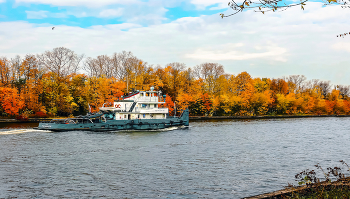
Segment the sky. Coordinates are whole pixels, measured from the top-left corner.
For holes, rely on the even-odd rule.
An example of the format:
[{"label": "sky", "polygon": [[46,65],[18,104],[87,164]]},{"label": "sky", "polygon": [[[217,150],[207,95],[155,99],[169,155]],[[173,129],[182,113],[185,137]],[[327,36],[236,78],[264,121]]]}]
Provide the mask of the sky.
[{"label": "sky", "polygon": [[131,51],[135,56],[149,64],[165,66],[169,63],[176,62],[185,63],[188,68],[207,62],[223,64],[226,73],[236,75],[244,71],[248,72],[252,77],[258,77],[279,78],[290,75],[304,75],[309,79],[330,80],[332,84],[350,85],[350,35],[340,39],[337,35],[350,31],[350,9],[345,9],[340,6],[324,6],[322,2],[307,2],[304,10],[297,6],[281,12],[270,12],[264,14],[250,10],[222,19],[220,13],[229,14],[233,12],[227,6],[228,0],[91,0],[0,0],[0,57],[14,58],[16,55],[39,54],[57,47],[65,47],[79,54],[94,58],[100,55],[111,55],[116,52]]}]

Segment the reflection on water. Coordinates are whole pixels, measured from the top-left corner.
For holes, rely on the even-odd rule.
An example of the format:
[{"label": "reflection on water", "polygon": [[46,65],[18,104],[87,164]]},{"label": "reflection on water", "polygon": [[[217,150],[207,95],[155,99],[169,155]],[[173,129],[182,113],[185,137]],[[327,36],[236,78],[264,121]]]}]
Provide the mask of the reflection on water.
[{"label": "reflection on water", "polygon": [[27,128],[25,129],[29,128],[38,127],[38,123],[0,123],[0,130],[3,129],[20,129]]},{"label": "reflection on water", "polygon": [[19,129],[15,127],[7,127],[0,132],[22,132],[24,133],[0,135],[0,198],[85,198],[89,197],[120,198],[239,198],[268,192],[283,188],[288,182],[293,183],[295,174],[318,163],[325,168],[329,166],[339,166],[338,161],[343,159],[348,162],[349,152],[347,144],[350,140],[350,118],[306,118],[302,119],[237,120],[191,122],[189,129],[178,129],[170,131],[138,132],[87,132],[79,131],[52,133],[35,130],[28,126]]}]

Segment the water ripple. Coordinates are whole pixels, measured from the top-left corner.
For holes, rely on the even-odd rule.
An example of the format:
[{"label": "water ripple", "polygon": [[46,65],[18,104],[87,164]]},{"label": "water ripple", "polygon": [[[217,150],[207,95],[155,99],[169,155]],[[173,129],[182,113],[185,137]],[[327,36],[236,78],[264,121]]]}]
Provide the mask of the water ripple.
[{"label": "water ripple", "polygon": [[325,168],[331,166],[340,166],[339,160],[349,157],[347,144],[350,140],[349,128],[350,122],[349,118],[305,118],[299,119],[238,120],[192,122],[190,128],[167,131],[145,132],[117,132],[107,133],[81,132],[64,132],[58,133],[38,131],[29,128],[11,129],[12,128],[0,129],[0,198],[123,198],[239,198],[277,190],[290,183],[294,183],[294,175],[304,169],[311,168],[318,162]]}]

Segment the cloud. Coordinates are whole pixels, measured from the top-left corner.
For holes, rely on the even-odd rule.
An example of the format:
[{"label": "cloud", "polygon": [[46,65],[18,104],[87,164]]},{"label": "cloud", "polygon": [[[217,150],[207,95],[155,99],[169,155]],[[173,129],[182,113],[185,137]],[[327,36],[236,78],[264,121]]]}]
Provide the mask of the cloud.
[{"label": "cloud", "polygon": [[123,13],[123,9],[121,8],[117,9],[107,9],[100,12],[98,16],[103,18],[118,17],[122,15]]},{"label": "cloud", "polygon": [[98,7],[102,7],[110,5],[117,5],[115,4],[124,5],[128,5],[138,3],[138,0],[130,0],[126,1],[122,0],[97,0],[99,1],[93,0],[16,0],[14,1],[18,4],[24,3],[28,4],[29,3],[41,4],[59,6],[81,6],[94,8]]},{"label": "cloud", "polygon": [[206,7],[214,5],[219,5],[214,8],[215,9],[220,9],[229,7],[227,6],[229,1],[227,0],[191,0],[190,2],[195,5],[198,9],[205,9]]},{"label": "cloud", "polygon": [[37,19],[54,18],[67,18],[67,14],[65,13],[51,13],[48,11],[25,11],[27,15],[27,19]]},{"label": "cloud", "polygon": [[[61,5],[66,5],[62,11],[58,12],[53,12],[49,9],[45,11],[26,11],[29,19],[59,18],[66,18],[70,16],[74,16],[78,18],[94,17],[95,18],[118,18],[118,24],[121,20],[126,23],[138,23],[147,26],[147,25],[158,24],[162,23],[164,21],[168,20],[165,16],[168,10],[164,8],[163,2],[155,0],[151,0],[148,2],[139,1],[135,0],[128,1],[128,3],[116,1],[102,1],[100,5],[93,6],[93,2],[101,2],[97,1],[88,1],[82,5],[81,5],[83,1],[78,0],[66,1],[56,1],[50,0],[46,2],[42,2],[46,4]],[[16,0],[20,3],[32,3],[36,2],[41,3],[41,0]],[[171,3],[170,1],[165,4]],[[81,6],[73,6],[75,5],[80,5]]]},{"label": "cloud", "polygon": [[[338,16],[350,18],[350,13],[345,10],[331,7],[323,7],[315,3],[308,3],[304,12],[297,8],[292,8],[282,12],[261,14],[250,11],[241,13],[232,17],[221,19],[218,15],[194,17],[185,17],[166,23],[156,23],[162,20],[162,14],[166,10],[160,6],[151,14],[148,9],[137,13],[140,9],[130,12],[123,10],[123,17],[131,17],[128,22],[114,25],[96,26],[84,28],[62,25],[55,25],[55,31],[51,30],[52,24],[33,24],[25,22],[0,22],[0,56],[13,57],[18,54],[23,56],[28,53],[36,54],[62,46],[69,48],[79,54],[85,54],[87,58],[105,54],[110,55],[115,52],[130,51],[139,58],[151,64],[157,64],[164,65],[173,62],[182,62],[190,67],[206,62],[217,62],[224,65],[226,73],[235,74],[246,71],[255,77],[281,77],[286,75],[297,74],[305,75],[309,79],[316,79],[330,80],[335,84],[350,84],[348,78],[350,71],[346,68],[350,64],[349,55],[350,37],[339,38],[335,36],[350,31],[350,24],[340,20],[334,20]],[[145,15],[151,21],[149,26],[143,26]],[[323,20],[319,20],[315,18],[320,13],[324,13]],[[100,14],[103,9],[99,9],[94,15]]]},{"label": "cloud", "polygon": [[[331,48],[337,51],[346,52],[350,52],[350,43],[348,40],[347,42],[345,41],[341,41],[343,42],[338,42],[332,45]],[[347,38],[349,40],[348,37],[350,37],[350,35],[348,35],[343,38],[343,39]]]},{"label": "cloud", "polygon": [[234,47],[224,47],[219,50],[207,49],[202,49],[200,48],[195,50],[195,52],[190,54],[186,54],[185,57],[199,60],[203,62],[210,61],[236,60],[240,60],[261,59],[268,59],[272,60],[285,62],[287,61],[285,57],[284,57],[287,51],[285,48],[278,47],[273,45],[268,45],[270,46],[265,46],[263,47],[259,46],[255,46],[256,51],[257,50],[261,52],[250,52],[253,50],[251,49],[247,52],[243,51],[245,50],[240,50]]},{"label": "cloud", "polygon": [[47,18],[47,15],[48,11],[25,11],[27,14],[27,18],[30,19],[40,19]]}]

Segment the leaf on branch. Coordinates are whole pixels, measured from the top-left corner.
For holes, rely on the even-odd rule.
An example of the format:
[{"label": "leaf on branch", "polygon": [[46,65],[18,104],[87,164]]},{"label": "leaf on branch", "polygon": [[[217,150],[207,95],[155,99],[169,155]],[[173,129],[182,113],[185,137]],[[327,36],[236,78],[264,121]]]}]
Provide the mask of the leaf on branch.
[{"label": "leaf on branch", "polygon": [[245,7],[242,5],[238,6],[243,9]]},{"label": "leaf on branch", "polygon": [[264,11],[261,12],[264,14]]},{"label": "leaf on branch", "polygon": [[335,2],[336,4],[337,0],[328,0],[329,3],[334,2]]},{"label": "leaf on branch", "polygon": [[304,8],[305,7],[301,6],[301,9],[304,10]]},{"label": "leaf on branch", "polygon": [[248,2],[245,2],[246,5],[249,6]]},{"label": "leaf on branch", "polygon": [[261,10],[261,7],[259,7],[259,10]]}]

